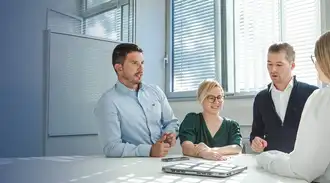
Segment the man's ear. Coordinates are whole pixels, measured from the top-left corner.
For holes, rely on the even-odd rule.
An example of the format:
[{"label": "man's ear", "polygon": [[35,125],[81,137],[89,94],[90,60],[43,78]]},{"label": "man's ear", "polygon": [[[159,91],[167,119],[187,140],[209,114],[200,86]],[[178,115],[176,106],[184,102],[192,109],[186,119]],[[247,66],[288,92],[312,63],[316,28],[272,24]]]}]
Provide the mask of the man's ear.
[{"label": "man's ear", "polygon": [[122,71],[122,64],[115,64],[115,69],[117,72]]},{"label": "man's ear", "polygon": [[293,61],[292,64],[291,68],[292,67],[293,70],[295,67],[295,61]]}]

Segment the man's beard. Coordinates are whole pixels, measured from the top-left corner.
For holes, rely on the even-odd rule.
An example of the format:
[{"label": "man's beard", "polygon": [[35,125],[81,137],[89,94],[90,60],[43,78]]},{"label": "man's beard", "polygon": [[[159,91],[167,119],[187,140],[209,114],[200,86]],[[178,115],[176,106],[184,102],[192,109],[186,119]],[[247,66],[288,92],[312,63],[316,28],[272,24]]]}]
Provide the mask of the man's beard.
[{"label": "man's beard", "polygon": [[135,75],[130,79],[130,78],[124,75],[123,78],[127,81],[132,84],[140,84],[141,82],[141,80],[137,81],[134,79]]}]

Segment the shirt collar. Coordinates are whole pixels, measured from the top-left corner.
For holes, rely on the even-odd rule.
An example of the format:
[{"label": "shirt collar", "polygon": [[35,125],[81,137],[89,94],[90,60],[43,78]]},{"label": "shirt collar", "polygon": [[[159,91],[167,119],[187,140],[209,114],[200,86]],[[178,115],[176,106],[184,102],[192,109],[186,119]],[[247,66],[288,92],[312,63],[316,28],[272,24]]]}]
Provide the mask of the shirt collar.
[{"label": "shirt collar", "polygon": [[[292,81],[294,81],[294,77],[292,77],[286,88],[283,90],[285,91],[293,87],[294,82]],[[271,89],[276,89],[275,85],[273,84],[275,83],[271,83],[270,88],[269,86],[269,91],[273,90]]]},{"label": "shirt collar", "polygon": [[[120,91],[124,93],[135,93],[137,92],[133,89],[127,87],[122,83],[119,81],[117,81],[116,84],[116,88]],[[142,83],[141,82],[139,90],[143,90],[144,88],[144,84]]]}]

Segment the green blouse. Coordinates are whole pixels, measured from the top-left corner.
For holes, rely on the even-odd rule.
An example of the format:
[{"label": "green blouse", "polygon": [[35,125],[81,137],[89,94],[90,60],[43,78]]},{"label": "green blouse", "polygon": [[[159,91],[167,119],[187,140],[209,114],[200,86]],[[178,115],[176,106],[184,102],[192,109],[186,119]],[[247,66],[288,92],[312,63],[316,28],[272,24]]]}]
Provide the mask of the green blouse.
[{"label": "green blouse", "polygon": [[236,144],[242,147],[242,136],[240,130],[239,124],[235,121],[227,118],[223,118],[223,121],[219,129],[215,134],[213,139],[208,129],[204,119],[202,113],[188,113],[183,121],[180,126],[179,133],[179,137],[181,145],[185,141],[190,141],[195,144],[202,142],[211,147],[219,147]]}]

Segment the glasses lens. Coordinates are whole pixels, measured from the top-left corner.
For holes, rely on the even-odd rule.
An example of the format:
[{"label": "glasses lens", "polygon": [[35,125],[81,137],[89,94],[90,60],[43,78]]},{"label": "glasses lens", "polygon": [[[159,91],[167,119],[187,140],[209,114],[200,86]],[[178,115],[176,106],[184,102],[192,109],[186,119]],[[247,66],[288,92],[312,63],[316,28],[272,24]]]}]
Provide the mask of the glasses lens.
[{"label": "glasses lens", "polygon": [[212,103],[214,103],[216,100],[221,101],[222,101],[223,98],[224,97],[220,95],[216,97],[217,96],[210,95],[208,97],[207,95],[207,100]]},{"label": "glasses lens", "polygon": [[208,95],[207,100],[212,103],[215,102],[216,98],[215,96],[209,96]]}]

